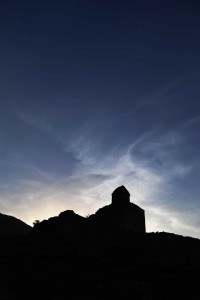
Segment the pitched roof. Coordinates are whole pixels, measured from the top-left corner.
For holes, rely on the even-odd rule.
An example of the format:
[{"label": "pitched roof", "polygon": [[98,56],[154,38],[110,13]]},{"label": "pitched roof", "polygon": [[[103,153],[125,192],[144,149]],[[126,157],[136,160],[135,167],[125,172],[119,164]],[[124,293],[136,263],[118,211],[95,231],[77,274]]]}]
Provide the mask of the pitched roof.
[{"label": "pitched roof", "polygon": [[130,197],[130,194],[128,190],[122,185],[123,186],[121,186],[117,188],[113,191],[112,195],[117,195],[115,194],[122,195],[129,195]]}]

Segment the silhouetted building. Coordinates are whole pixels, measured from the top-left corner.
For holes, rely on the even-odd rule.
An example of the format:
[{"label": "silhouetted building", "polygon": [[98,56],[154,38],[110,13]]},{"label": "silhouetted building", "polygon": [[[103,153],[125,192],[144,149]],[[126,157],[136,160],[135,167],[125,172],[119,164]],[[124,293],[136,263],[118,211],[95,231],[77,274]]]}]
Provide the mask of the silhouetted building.
[{"label": "silhouetted building", "polygon": [[102,208],[98,210],[94,216],[94,221],[99,226],[103,226],[109,229],[113,229],[113,228],[125,230],[130,230],[136,232],[146,232],[145,223],[145,213],[143,209],[136,205],[130,202],[130,194],[124,186],[119,186],[112,194],[112,203],[109,205]]},{"label": "silhouetted building", "polygon": [[33,229],[33,233],[68,233],[81,230],[92,230],[97,228],[101,230],[121,230],[145,233],[145,217],[144,210],[138,206],[130,202],[130,194],[124,186],[120,186],[112,192],[112,203],[99,209],[96,213],[92,215],[87,218],[85,218],[74,213],[73,211],[69,210],[63,212],[57,217],[53,217],[43,221],[35,225]]},{"label": "silhouetted building", "polygon": [[115,205],[125,205],[129,203],[130,203],[130,193],[128,191],[124,186],[121,186],[119,187],[113,191],[112,196],[112,204]]}]

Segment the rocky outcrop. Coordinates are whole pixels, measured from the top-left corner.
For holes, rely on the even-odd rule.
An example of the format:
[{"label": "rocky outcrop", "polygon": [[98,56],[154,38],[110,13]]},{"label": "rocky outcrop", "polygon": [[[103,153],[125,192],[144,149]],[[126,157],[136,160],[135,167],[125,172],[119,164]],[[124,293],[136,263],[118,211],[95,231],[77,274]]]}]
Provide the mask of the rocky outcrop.
[{"label": "rocky outcrop", "polygon": [[59,216],[50,218],[34,225],[33,232],[36,233],[65,233],[70,232],[74,230],[79,229],[84,226],[85,222],[85,218],[77,214],[72,210],[67,210],[65,211],[60,213]]}]

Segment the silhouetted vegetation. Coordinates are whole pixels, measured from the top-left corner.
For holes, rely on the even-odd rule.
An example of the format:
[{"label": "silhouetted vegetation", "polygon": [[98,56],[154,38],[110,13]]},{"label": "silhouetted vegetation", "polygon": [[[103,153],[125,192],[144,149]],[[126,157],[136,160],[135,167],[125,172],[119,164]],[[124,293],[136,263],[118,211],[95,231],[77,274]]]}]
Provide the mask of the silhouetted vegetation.
[{"label": "silhouetted vegetation", "polygon": [[33,225],[35,225],[41,222],[39,220],[35,220],[33,223]]}]

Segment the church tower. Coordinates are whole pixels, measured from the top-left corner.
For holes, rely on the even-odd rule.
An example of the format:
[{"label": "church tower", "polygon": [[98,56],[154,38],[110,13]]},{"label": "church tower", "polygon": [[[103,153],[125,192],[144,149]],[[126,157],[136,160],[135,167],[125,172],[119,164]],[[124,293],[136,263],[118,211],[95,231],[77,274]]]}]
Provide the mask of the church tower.
[{"label": "church tower", "polygon": [[112,204],[114,205],[123,206],[130,202],[130,194],[126,188],[123,185],[119,187],[114,190],[112,194]]}]

